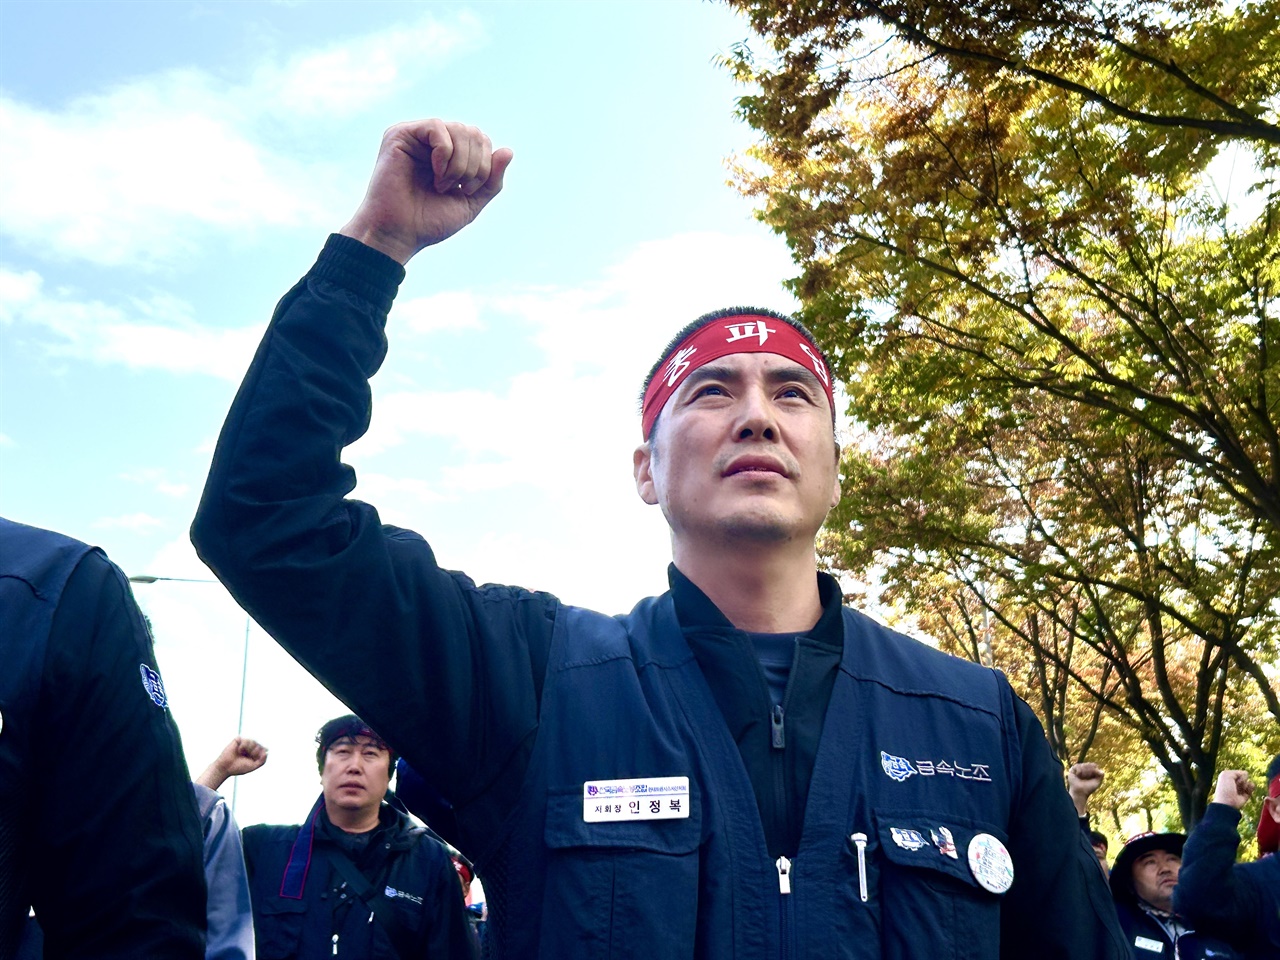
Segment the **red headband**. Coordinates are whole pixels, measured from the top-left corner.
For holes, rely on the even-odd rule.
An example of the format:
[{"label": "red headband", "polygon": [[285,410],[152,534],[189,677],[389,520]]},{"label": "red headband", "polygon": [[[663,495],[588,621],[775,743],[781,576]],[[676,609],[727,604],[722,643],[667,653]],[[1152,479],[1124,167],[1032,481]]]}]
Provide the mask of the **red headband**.
[{"label": "red headband", "polygon": [[736,353],[769,353],[785,357],[813,370],[822,386],[833,411],[834,405],[829,373],[816,346],[790,324],[771,316],[755,314],[738,314],[717,319],[697,329],[684,339],[663,359],[646,390],[642,407],[642,436],[647,441],[658,415],[689,373],[711,361]]}]

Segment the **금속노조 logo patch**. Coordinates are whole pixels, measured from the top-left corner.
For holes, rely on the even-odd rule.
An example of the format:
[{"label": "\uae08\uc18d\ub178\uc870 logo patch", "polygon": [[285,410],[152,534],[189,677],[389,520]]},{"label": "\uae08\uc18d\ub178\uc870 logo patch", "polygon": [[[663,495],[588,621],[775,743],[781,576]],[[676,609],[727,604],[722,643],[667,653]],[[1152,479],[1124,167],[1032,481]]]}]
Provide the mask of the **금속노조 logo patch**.
[{"label": "\uae08\uc18d\ub178\uc870 logo patch", "polygon": [[164,684],[159,674],[143,662],[139,667],[144,689],[151,700],[158,706],[162,708],[167,708],[168,702]]},{"label": "\uae08\uc18d\ub178\uc870 logo patch", "polygon": [[891,827],[890,832],[893,840],[896,845],[906,850],[914,852],[923,849],[929,845],[920,832],[914,829]]},{"label": "\uae08\uc18d\ub178\uc870 logo patch", "polygon": [[880,754],[882,769],[892,779],[898,782],[902,782],[915,775],[923,777],[942,777],[979,782],[991,782],[990,763],[977,763],[963,764],[958,761],[915,759],[913,760],[890,754],[882,750]]},{"label": "\uae08\uc18d\ub178\uc870 logo patch", "polygon": [[901,782],[916,774],[916,770],[912,766],[910,762],[904,758],[889,754],[881,750],[881,762],[884,772],[895,781]]}]

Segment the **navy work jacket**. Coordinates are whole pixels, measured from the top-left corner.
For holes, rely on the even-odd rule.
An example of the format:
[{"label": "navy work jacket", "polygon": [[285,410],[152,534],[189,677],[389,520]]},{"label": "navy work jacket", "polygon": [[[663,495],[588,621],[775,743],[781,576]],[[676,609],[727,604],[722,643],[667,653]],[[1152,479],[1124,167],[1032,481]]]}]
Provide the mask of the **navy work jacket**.
[{"label": "navy work jacket", "polygon": [[[786,869],[768,858],[754,793],[712,694],[676,622],[670,595],[641,602],[629,616],[614,619],[576,608],[562,608],[554,633],[538,736],[523,792],[494,857],[477,860],[489,892],[491,945],[498,955],[685,958],[998,958],[1001,896],[980,886],[967,860],[970,843],[981,833],[1007,844],[1011,799],[1019,794],[1022,762],[1014,730],[1014,696],[1001,674],[947,656],[845,609],[845,652],[829,705],[813,776],[799,851]],[[586,782],[688,777],[688,817],[588,822]],[[1109,909],[1101,882],[1093,885],[1101,913]]]},{"label": "navy work jacket", "polygon": [[203,958],[206,886],[201,868],[201,833],[177,731],[172,721],[149,634],[122,573],[98,549],[63,535],[0,518],[0,960],[13,957],[32,908],[44,929],[43,949],[48,956],[131,960],[136,957]]},{"label": "navy work jacket", "polygon": [[[314,834],[308,825],[325,814],[315,809],[306,826],[252,825],[242,831],[251,892],[258,960],[316,960],[333,956],[365,960],[474,960],[473,940],[456,872],[444,847],[404,815],[384,804],[380,812],[380,822],[361,853],[348,856],[372,887],[372,904],[362,901],[332,865],[336,828],[316,821]],[[287,869],[299,858],[304,867],[292,889]],[[403,953],[393,940],[392,928],[397,929]]]},{"label": "navy work jacket", "polygon": [[41,676],[44,669],[47,642],[63,589],[82,558],[94,548],[65,536],[0,518],[0,665],[0,889],[0,956],[13,955],[26,922],[32,891],[26,887],[31,872],[24,863],[28,838],[22,832],[28,821],[33,785],[32,765],[38,761],[32,755],[35,712],[42,692]]}]

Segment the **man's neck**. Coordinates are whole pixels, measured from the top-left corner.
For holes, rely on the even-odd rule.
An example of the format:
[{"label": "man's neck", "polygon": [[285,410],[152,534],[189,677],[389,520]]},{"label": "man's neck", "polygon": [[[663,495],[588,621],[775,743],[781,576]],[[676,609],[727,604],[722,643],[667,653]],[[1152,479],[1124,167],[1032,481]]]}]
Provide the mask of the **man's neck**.
[{"label": "man's neck", "polygon": [[683,550],[677,544],[673,550],[675,566],[709,598],[729,621],[740,630],[758,633],[807,632],[819,621],[822,611],[817,578],[816,561],[812,548],[800,555],[774,550],[754,550],[749,546],[708,551]]},{"label": "man's neck", "polygon": [[347,833],[359,834],[368,832],[376,828],[380,824],[379,808],[365,809],[367,808],[349,809],[338,807],[334,808],[326,804],[326,815],[333,826]]},{"label": "man's neck", "polygon": [[1174,912],[1172,900],[1171,898],[1160,905],[1139,897],[1138,898],[1139,905],[1147,912],[1164,918],[1175,919],[1179,919]]}]

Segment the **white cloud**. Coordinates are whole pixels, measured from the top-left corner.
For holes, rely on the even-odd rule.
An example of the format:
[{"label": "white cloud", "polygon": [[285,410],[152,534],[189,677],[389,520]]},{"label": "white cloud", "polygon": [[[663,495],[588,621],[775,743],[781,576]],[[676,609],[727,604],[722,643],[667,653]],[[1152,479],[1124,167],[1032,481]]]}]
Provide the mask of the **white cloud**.
[{"label": "white cloud", "polygon": [[447,498],[423,480],[414,478],[394,477],[373,471],[362,471],[359,478],[359,485],[352,495],[356,498],[380,506],[394,497],[399,498],[406,497],[420,503],[433,503],[443,501]]},{"label": "white cloud", "polygon": [[96,520],[90,525],[96,529],[123,529],[141,533],[163,526],[164,522],[158,518],[142,512],[112,517],[104,517]]},{"label": "white cloud", "polygon": [[28,247],[103,264],[151,263],[194,250],[193,229],[203,226],[228,230],[316,221],[323,217],[307,178],[287,157],[268,155],[241,129],[208,87],[209,79],[191,72],[178,72],[75,103],[57,115],[0,97],[0,166],[7,174],[0,182],[0,229]]},{"label": "white cloud", "polygon": [[523,465],[513,459],[500,461],[485,461],[446,466],[441,470],[443,483],[446,489],[474,492],[494,491],[511,487],[515,483],[522,482],[526,472]]},{"label": "white cloud", "polygon": [[9,324],[23,323],[43,328],[56,336],[45,347],[51,355],[77,357],[101,363],[121,363],[133,369],[159,369],[179,373],[204,373],[236,382],[243,376],[262,333],[259,326],[230,329],[208,329],[191,320],[192,308],[185,302],[164,294],[129,300],[127,309],[96,300],[80,301],[64,290],[46,294],[41,276],[33,271],[18,273],[0,267],[0,320]]},{"label": "white cloud", "polygon": [[192,582],[210,581],[210,589],[225,599],[226,593],[219,587],[215,589],[216,580],[214,574],[197,556],[188,536],[183,534],[161,546],[152,556],[145,569],[129,572]]},{"label": "white cloud", "polygon": [[16,446],[16,442],[6,434],[0,433],[0,447],[12,447]]},{"label": "white cloud", "polygon": [[[332,134],[333,124],[446,64],[455,53],[481,40],[476,19],[465,15],[443,24],[428,16],[416,24],[359,36],[344,44],[301,53],[281,66],[264,62],[240,82],[229,82],[202,70],[183,69],[148,75],[49,111],[0,95],[0,230],[28,248],[109,265],[152,264],[196,249],[204,230],[243,231],[253,227],[327,223],[334,215],[325,206],[331,174],[314,147],[316,135]],[[296,160],[288,150],[297,148],[308,160]]]},{"label": "white cloud", "polygon": [[448,291],[425,297],[415,298],[396,304],[397,325],[419,334],[482,328],[480,317],[481,302],[476,295],[468,291]]},{"label": "white cloud", "polygon": [[448,392],[426,391],[403,391],[380,396],[375,400],[375,415],[369,431],[350,448],[353,456],[366,458],[401,444],[408,435],[431,436],[449,439],[473,452],[493,450],[491,425],[501,418],[508,407],[507,399],[478,389]]},{"label": "white cloud", "polygon": [[176,373],[203,373],[235,382],[243,377],[261,335],[261,330],[256,327],[227,330],[214,330],[193,325],[186,327],[168,327],[155,325],[119,323],[105,326],[93,351],[93,358],[101,362],[118,362],[135,369],[161,369]]},{"label": "white cloud", "polygon": [[42,285],[42,277],[34,271],[30,270],[19,273],[0,267],[0,322],[11,323],[20,309],[36,301],[39,297]]},{"label": "white cloud", "polygon": [[248,88],[269,94],[263,108],[291,120],[302,117],[324,117],[353,114],[384,95],[443,65],[452,56],[477,44],[483,38],[480,23],[473,15],[464,13],[446,25],[429,16],[414,24],[398,26],[316,50],[306,51],[292,57],[283,67],[268,63],[257,68]]},{"label": "white cloud", "polygon": [[166,496],[177,498],[184,497],[191,489],[189,484],[170,481],[165,471],[157,468],[147,468],[120,474],[120,478],[129,482],[145,485]]}]

